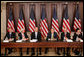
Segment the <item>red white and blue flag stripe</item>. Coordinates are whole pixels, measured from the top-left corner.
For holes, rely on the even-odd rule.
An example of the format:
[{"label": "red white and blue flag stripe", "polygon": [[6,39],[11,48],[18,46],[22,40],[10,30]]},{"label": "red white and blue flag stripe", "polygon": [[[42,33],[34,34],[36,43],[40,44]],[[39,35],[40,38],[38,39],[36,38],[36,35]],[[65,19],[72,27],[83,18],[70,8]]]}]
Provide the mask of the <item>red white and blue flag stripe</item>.
[{"label": "red white and blue flag stripe", "polygon": [[29,22],[29,30],[30,32],[34,32],[36,26],[35,22],[34,11],[32,7],[31,10]]},{"label": "red white and blue flag stripe", "polygon": [[52,20],[52,29],[53,27],[59,38],[59,27],[58,22],[57,13],[55,7],[54,7]]},{"label": "red white and blue flag stripe", "polygon": [[25,31],[25,26],[23,16],[23,11],[21,7],[20,9],[18,22],[17,31],[19,34],[23,28]]},{"label": "red white and blue flag stripe", "polygon": [[45,9],[46,8],[42,7],[42,12],[40,25],[40,29],[41,35],[43,38],[46,37],[47,37],[48,29],[48,27],[45,15]]},{"label": "red white and blue flag stripe", "polygon": [[74,22],[74,30],[76,31],[77,28],[81,29],[81,21],[79,17],[79,5],[77,4],[76,10],[76,14]]},{"label": "red white and blue flag stripe", "polygon": [[[9,29],[9,27],[11,27],[13,32],[15,32],[14,23],[12,10],[10,7],[9,17],[7,25]],[[9,31],[8,30],[8,32],[9,32]]]},{"label": "red white and blue flag stripe", "polygon": [[62,28],[62,32],[64,32],[64,28],[67,28],[67,32],[71,33],[70,25],[68,15],[68,6],[67,4],[64,12],[63,24]]}]

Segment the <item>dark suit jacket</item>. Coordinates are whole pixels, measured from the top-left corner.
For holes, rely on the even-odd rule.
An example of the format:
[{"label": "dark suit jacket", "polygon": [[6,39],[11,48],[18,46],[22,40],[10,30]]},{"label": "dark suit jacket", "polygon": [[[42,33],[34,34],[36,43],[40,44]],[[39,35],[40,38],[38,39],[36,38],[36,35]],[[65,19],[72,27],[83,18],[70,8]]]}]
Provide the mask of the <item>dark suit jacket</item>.
[{"label": "dark suit jacket", "polygon": [[[61,41],[63,41],[65,36],[64,32],[62,32],[61,35]],[[66,35],[67,38],[70,39],[70,33],[67,32]]]},{"label": "dark suit jacket", "polygon": [[[47,40],[46,38],[47,42],[50,37],[51,39],[51,33],[50,31],[47,35]],[[58,41],[57,35],[56,31],[55,33],[54,31],[54,38],[57,38]]]},{"label": "dark suit jacket", "polygon": [[16,41],[16,35],[13,31],[11,34],[11,37],[9,33],[10,32],[7,32],[5,38],[4,36],[4,41],[7,36],[8,39],[13,38],[14,38],[14,41]]},{"label": "dark suit jacket", "polygon": [[[42,33],[38,32],[37,36],[37,40],[40,41],[41,41],[41,34]],[[36,39],[35,36],[35,32],[32,32],[31,36],[31,40],[34,39]]]},{"label": "dark suit jacket", "polygon": [[[20,32],[18,35],[20,37],[20,41],[22,38],[22,34]],[[26,32],[24,34],[25,38],[28,38],[28,36]]]},{"label": "dark suit jacket", "polygon": [[83,39],[82,33],[81,33],[78,35],[75,33],[74,32],[73,41],[76,41],[77,36],[82,39]]}]

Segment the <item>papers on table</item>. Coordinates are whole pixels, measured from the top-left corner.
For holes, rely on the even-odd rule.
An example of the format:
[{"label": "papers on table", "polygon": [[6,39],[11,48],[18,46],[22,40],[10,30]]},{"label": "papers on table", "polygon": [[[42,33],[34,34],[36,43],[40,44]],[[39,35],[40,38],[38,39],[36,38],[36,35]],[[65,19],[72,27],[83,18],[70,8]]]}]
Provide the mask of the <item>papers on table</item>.
[{"label": "papers on table", "polygon": [[73,42],[73,40],[69,39],[65,40],[68,42]]},{"label": "papers on table", "polygon": [[31,42],[37,42],[37,39],[33,39],[31,40],[29,41]]},{"label": "papers on table", "polygon": [[83,40],[80,40],[80,42],[83,42]]},{"label": "papers on table", "polygon": [[10,41],[6,36],[6,39],[2,41],[5,42],[9,42],[14,40],[14,39],[13,37]]},{"label": "papers on table", "polygon": [[3,42],[9,42],[9,40],[3,40]]},{"label": "papers on table", "polygon": [[22,39],[22,41],[26,41],[26,39]]},{"label": "papers on table", "polygon": [[22,40],[18,40],[15,42],[22,42]]},{"label": "papers on table", "polygon": [[56,39],[49,39],[47,40],[54,41],[58,39]]},{"label": "papers on table", "polygon": [[50,40],[52,39],[47,39]]},{"label": "papers on table", "polygon": [[13,41],[15,39],[12,39],[8,41]]},{"label": "papers on table", "polygon": [[78,36],[76,39],[77,42],[83,42],[83,40],[82,39],[78,39]]}]

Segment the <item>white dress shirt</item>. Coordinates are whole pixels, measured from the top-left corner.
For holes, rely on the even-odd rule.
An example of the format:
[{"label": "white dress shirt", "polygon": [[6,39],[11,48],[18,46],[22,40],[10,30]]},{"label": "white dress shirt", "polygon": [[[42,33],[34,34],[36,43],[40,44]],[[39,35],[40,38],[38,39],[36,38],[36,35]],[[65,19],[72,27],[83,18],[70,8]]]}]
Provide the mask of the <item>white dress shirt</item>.
[{"label": "white dress shirt", "polygon": [[10,37],[11,37],[12,32],[9,33]]},{"label": "white dress shirt", "polygon": [[13,32],[8,33],[11,34]]},{"label": "white dress shirt", "polygon": [[35,38],[37,38],[37,36],[38,32],[35,32]]},{"label": "white dress shirt", "polygon": [[76,41],[78,41],[78,37],[77,35]]}]

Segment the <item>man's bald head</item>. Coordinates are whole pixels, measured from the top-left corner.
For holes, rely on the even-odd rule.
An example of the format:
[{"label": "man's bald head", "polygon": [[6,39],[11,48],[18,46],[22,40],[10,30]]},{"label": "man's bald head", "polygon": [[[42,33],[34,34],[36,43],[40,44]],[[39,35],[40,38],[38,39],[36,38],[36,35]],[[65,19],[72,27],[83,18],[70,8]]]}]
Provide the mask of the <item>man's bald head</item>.
[{"label": "man's bald head", "polygon": [[35,27],[35,32],[38,32],[38,27]]}]

